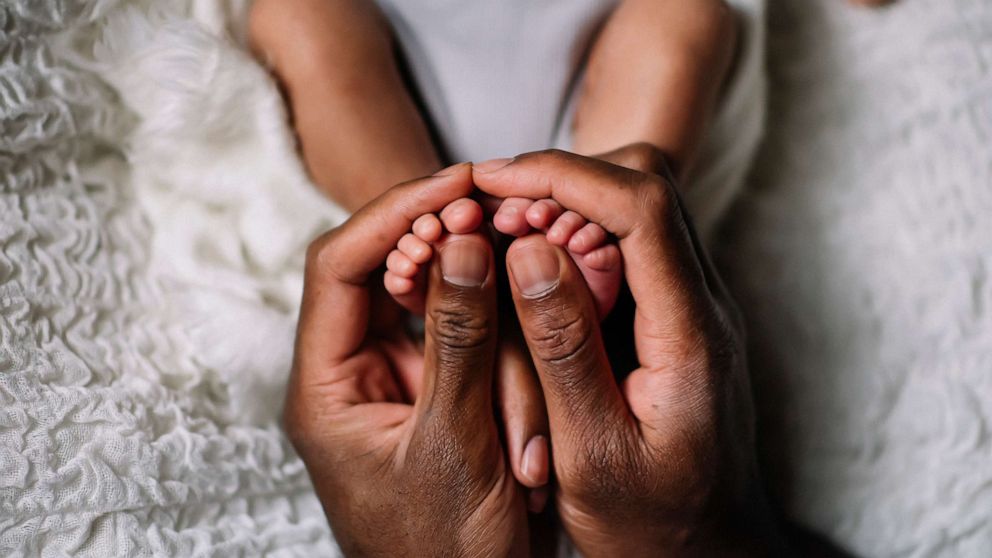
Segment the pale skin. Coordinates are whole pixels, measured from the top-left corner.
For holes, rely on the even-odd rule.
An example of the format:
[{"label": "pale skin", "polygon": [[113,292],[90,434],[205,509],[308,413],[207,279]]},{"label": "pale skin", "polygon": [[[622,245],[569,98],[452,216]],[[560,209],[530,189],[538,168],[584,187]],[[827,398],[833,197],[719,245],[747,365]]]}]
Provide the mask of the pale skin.
[{"label": "pale skin", "polygon": [[[250,17],[250,37],[254,51],[270,66],[286,95],[305,164],[315,183],[331,198],[354,212],[394,184],[436,171],[443,163],[430,138],[427,125],[402,77],[391,30],[373,2],[362,0],[255,0]],[[737,33],[737,21],[721,0],[698,0],[688,5],[682,0],[624,0],[602,29],[591,50],[573,131],[575,151],[583,154],[606,153],[638,142],[663,152],[678,177],[685,177],[733,62]],[[517,238],[540,230],[551,244],[565,248],[583,275],[601,317],[610,312],[621,282],[622,262],[619,249],[601,223],[552,199],[537,199],[512,195],[503,200],[492,221],[495,229]],[[517,343],[500,340],[498,353],[503,364],[496,379],[501,397],[511,469],[519,483],[534,489],[527,498],[530,509],[538,510],[545,504],[549,457],[547,420],[525,349]],[[426,266],[435,255],[435,244],[456,231],[470,230],[482,211],[467,198],[437,214],[423,215],[401,239],[387,259],[386,288],[400,304],[417,313],[425,304],[424,280]]]}]

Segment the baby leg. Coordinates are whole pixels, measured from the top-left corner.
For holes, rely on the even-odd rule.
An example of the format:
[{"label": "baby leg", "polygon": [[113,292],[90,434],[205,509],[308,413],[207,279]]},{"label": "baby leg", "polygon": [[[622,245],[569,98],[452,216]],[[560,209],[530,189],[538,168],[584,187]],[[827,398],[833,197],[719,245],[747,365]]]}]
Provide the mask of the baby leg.
[{"label": "baby leg", "polygon": [[703,137],[706,123],[716,105],[720,91],[733,61],[737,42],[737,20],[723,0],[624,0],[607,21],[591,49],[586,73],[582,83],[574,124],[573,149],[587,155],[603,154],[631,144],[645,142],[653,145],[669,157],[669,164],[678,178],[684,176]]},{"label": "baby leg", "polygon": [[305,163],[313,180],[331,198],[353,212],[396,183],[435,172],[441,165],[426,126],[403,79],[395,52],[392,31],[374,3],[361,0],[255,0],[250,13],[249,33],[253,51],[269,66],[285,93]]}]

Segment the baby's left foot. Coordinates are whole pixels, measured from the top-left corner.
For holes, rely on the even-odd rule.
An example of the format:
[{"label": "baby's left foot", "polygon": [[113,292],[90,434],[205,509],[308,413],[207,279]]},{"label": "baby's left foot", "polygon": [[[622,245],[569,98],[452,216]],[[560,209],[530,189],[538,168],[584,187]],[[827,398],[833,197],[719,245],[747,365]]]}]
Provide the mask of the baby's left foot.
[{"label": "baby's left foot", "polygon": [[576,212],[564,210],[556,201],[548,199],[534,201],[523,198],[508,198],[501,203],[493,218],[494,227],[503,234],[520,237],[534,230],[545,231],[549,243],[566,248],[585,279],[596,303],[600,318],[605,318],[616,303],[622,280],[622,268],[621,255],[617,245],[609,241],[607,232],[599,225],[588,221]]}]

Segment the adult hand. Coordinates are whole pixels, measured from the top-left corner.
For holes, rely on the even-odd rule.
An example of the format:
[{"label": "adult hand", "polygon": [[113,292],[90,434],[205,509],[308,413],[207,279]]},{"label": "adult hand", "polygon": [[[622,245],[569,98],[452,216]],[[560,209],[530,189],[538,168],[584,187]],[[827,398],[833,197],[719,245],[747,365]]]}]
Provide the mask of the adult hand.
[{"label": "adult hand", "polygon": [[440,241],[430,272],[423,353],[401,333],[384,292],[373,292],[372,275],[419,215],[441,210],[446,204],[473,191],[468,164],[449,170],[447,175],[419,180],[394,188],[355,214],[348,222],[315,241],[308,252],[304,294],[285,412],[285,428],[304,461],[338,542],[346,554],[368,556],[484,555],[489,556],[526,555],[528,532],[523,496],[506,464],[494,418],[492,390],[497,329],[495,280],[492,247],[483,235],[450,235]]},{"label": "adult hand", "polygon": [[760,491],[753,447],[753,417],[745,359],[735,311],[714,271],[695,240],[671,182],[658,176],[563,152],[549,151],[476,165],[473,175],[477,187],[496,197],[550,198],[606,228],[619,239],[627,281],[637,306],[632,326],[639,366],[618,387],[604,349],[593,303],[584,282],[568,255],[538,235],[517,239],[508,250],[507,263],[516,309],[546,397],[558,491],[555,498],[564,527],[586,556],[643,556],[773,553],[780,540]]}]

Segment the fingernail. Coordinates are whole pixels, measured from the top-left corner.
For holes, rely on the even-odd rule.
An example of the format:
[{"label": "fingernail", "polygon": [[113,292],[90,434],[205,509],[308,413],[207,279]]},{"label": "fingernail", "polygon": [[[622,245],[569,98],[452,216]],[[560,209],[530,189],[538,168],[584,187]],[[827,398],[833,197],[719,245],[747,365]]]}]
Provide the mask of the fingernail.
[{"label": "fingernail", "polygon": [[528,510],[532,513],[536,514],[541,512],[545,508],[549,495],[549,490],[547,486],[542,487],[530,490],[527,498],[528,502]]},{"label": "fingernail", "polygon": [[449,166],[431,175],[437,177],[444,176],[449,176],[455,174],[459,168],[464,166],[468,164],[463,162]]},{"label": "fingernail", "polygon": [[475,170],[484,173],[494,172],[504,167],[513,162],[514,158],[497,158],[478,163],[473,165]]},{"label": "fingernail", "polygon": [[542,242],[531,242],[513,251],[508,259],[511,273],[514,281],[523,296],[537,296],[551,289],[558,283],[560,274],[558,257],[554,247]]},{"label": "fingernail", "polygon": [[482,285],[488,273],[489,259],[489,254],[478,242],[466,240],[455,240],[445,245],[440,252],[440,262],[442,275],[446,282],[461,287],[478,287]]},{"label": "fingernail", "polygon": [[546,437],[542,435],[532,437],[525,447],[522,457],[521,466],[521,472],[532,484],[537,486],[546,484],[548,479],[549,457]]}]

